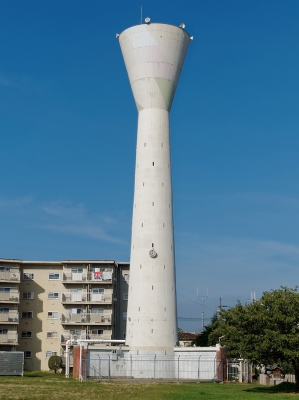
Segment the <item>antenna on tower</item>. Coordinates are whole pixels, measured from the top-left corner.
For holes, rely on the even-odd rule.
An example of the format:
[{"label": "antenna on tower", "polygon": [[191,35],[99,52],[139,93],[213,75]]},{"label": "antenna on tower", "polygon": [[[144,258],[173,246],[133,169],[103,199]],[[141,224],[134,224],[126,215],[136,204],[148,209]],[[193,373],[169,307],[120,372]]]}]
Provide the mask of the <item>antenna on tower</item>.
[{"label": "antenna on tower", "polygon": [[142,5],[141,8],[141,13],[140,24],[142,24]]}]

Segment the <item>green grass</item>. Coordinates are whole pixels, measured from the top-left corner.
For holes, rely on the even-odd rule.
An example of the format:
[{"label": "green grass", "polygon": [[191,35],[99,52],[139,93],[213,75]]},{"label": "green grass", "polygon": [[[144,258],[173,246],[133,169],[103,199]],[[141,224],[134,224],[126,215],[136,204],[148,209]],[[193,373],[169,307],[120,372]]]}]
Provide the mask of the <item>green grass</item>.
[{"label": "green grass", "polygon": [[294,384],[288,383],[283,383],[276,386],[268,387],[252,384],[224,383],[225,384],[209,383],[164,383],[144,382],[94,381],[80,382],[71,378],[67,380],[63,375],[46,372],[28,372],[22,377],[10,377],[0,376],[0,400],[7,400],[17,399],[26,400],[38,399],[45,400],[73,400],[118,399],[122,400],[127,399],[139,399],[143,400],[152,399],[157,400],[164,399],[183,400],[204,399],[219,400],[231,400],[288,399],[298,397],[299,395],[294,394]]}]

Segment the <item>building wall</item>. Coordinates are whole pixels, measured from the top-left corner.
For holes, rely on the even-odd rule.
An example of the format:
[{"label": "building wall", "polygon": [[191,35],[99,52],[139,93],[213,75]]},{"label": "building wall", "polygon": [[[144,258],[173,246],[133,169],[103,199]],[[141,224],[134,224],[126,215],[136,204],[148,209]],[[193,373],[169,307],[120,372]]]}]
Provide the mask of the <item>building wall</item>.
[{"label": "building wall", "polygon": [[129,289],[130,266],[129,263],[118,263],[118,272],[117,283],[118,287],[117,298],[117,305],[116,326],[117,328],[116,339],[125,339],[126,337],[127,308],[128,303]]},{"label": "building wall", "polygon": [[[24,368],[28,370],[48,369],[48,356],[47,352],[50,351],[54,354],[60,355],[60,341],[61,323],[60,319],[63,311],[63,306],[61,302],[61,298],[64,287],[62,283],[62,267],[61,263],[35,263],[37,264],[23,263],[21,270],[20,297],[21,297],[20,305],[19,344],[18,350],[23,351],[31,351],[31,358],[25,358]],[[32,312],[32,319],[28,313],[27,312]],[[28,293],[34,294],[29,296]],[[56,292],[58,295],[56,299]]]},{"label": "building wall", "polygon": [[94,339],[123,339],[126,328],[125,315],[127,307],[127,300],[129,267],[129,263],[117,263],[113,261],[90,261],[28,262],[20,260],[10,260],[0,259],[0,351],[22,350],[25,355],[25,370],[48,370],[48,360],[51,355],[64,355],[66,341],[71,338]]}]

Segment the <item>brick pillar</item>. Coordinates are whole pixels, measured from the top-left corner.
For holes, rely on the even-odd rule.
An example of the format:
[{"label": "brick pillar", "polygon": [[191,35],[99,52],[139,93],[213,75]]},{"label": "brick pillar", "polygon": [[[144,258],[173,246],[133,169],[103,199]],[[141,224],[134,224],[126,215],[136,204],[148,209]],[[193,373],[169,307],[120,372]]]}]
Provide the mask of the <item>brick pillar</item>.
[{"label": "brick pillar", "polygon": [[[73,346],[73,378],[78,379],[79,379],[80,363],[80,346]],[[86,365],[87,351],[88,350],[83,347],[82,348],[82,367],[81,365],[82,371],[82,376],[84,377],[86,373]]]},{"label": "brick pillar", "polygon": [[[217,380],[222,381],[222,380],[225,381],[227,380],[227,359],[226,348],[222,347],[219,347],[216,352],[216,358],[218,365],[217,372]],[[219,362],[220,363],[222,364],[219,365]]]}]

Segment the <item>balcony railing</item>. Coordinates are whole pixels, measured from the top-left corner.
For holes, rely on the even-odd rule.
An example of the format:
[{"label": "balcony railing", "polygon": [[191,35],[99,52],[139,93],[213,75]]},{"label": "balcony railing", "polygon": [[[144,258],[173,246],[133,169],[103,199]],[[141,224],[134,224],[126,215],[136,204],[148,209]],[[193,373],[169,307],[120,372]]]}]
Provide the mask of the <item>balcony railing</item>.
[{"label": "balcony railing", "polygon": [[2,313],[0,311],[0,324],[3,323],[18,323],[19,321],[19,316],[18,312],[14,312]]},{"label": "balcony railing", "polygon": [[[70,354],[69,357],[69,364],[71,368],[73,365],[73,354]],[[66,361],[66,357],[65,355],[61,355],[62,363],[62,364],[65,368]]]},{"label": "balcony railing", "polygon": [[0,344],[11,344],[13,345],[18,343],[18,337],[16,332],[9,332],[6,334],[1,334],[0,332]]},{"label": "balcony railing", "polygon": [[81,273],[64,272],[63,275],[63,281],[68,282],[80,282],[85,281],[100,283],[111,283],[112,281],[112,269],[111,271],[107,271],[95,272],[97,271],[89,272],[85,271]]},{"label": "balcony railing", "polygon": [[112,303],[112,293],[89,293],[85,292],[81,291],[83,292],[66,292],[62,293],[62,302],[67,303],[105,303],[107,304]]},{"label": "balcony railing", "polygon": [[85,340],[87,339],[92,341],[93,340],[110,340],[111,338],[111,334],[105,333],[107,334],[85,334],[87,333],[79,334],[71,334],[67,332],[66,332],[62,334],[61,335],[61,344],[65,344],[68,340],[72,340],[71,339],[75,341],[80,340]]},{"label": "balcony railing", "polygon": [[20,281],[20,272],[18,271],[0,271],[0,281]]},{"label": "balcony railing", "polygon": [[112,314],[92,313],[81,313],[79,314],[62,314],[62,320],[61,318],[62,323],[69,324],[83,323],[90,324],[111,324]]},{"label": "balcony railing", "polygon": [[0,302],[19,302],[19,292],[9,291],[11,292],[0,292]]}]

